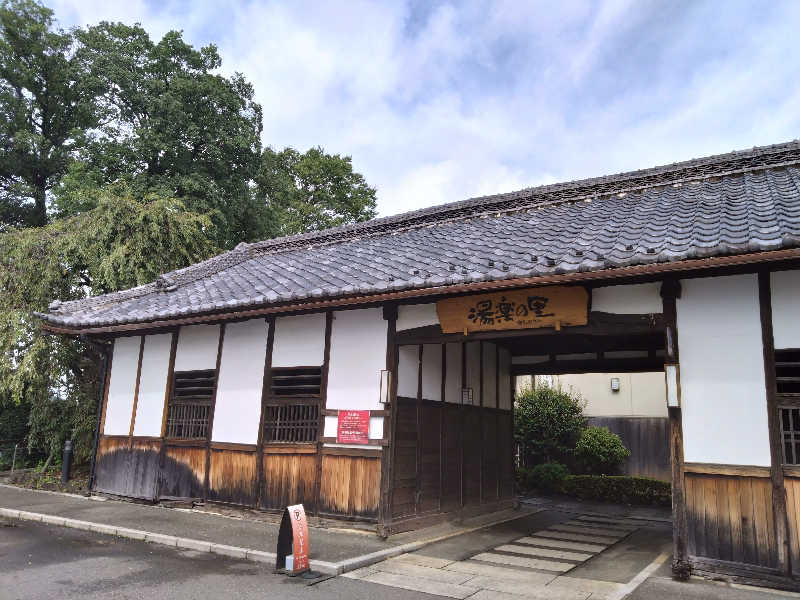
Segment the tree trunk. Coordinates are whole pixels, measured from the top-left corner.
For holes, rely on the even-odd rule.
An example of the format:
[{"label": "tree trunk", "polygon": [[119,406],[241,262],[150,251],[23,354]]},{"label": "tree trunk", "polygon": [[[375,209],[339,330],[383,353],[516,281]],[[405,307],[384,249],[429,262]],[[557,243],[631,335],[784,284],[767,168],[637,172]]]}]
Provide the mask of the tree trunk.
[{"label": "tree trunk", "polygon": [[34,211],[31,220],[31,226],[40,227],[47,224],[46,199],[45,183],[38,176],[34,188],[34,202],[35,200]]}]

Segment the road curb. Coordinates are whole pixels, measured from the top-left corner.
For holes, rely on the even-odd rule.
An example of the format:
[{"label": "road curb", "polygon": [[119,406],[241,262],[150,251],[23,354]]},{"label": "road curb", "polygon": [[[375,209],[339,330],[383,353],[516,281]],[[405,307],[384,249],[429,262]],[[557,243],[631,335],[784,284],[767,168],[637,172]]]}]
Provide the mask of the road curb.
[{"label": "road curb", "polygon": [[[227,557],[274,565],[277,559],[276,554],[259,550],[233,546],[206,541],[73,519],[54,515],[17,510],[0,507],[0,517],[36,522],[65,527],[178,548],[215,554]],[[537,509],[523,514],[518,514],[423,540],[410,542],[364,555],[346,559],[337,563],[311,559],[310,564],[311,569],[327,575],[338,575],[410,552],[415,551],[434,543],[514,520],[541,511]]]}]

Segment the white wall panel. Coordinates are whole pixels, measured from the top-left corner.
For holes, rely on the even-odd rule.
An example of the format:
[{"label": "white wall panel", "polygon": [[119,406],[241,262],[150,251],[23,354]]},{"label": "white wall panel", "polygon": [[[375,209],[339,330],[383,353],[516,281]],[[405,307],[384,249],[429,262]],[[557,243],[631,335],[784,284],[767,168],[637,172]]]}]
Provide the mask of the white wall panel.
[{"label": "white wall panel", "polygon": [[[369,424],[369,439],[374,439],[376,440],[383,439],[383,417],[370,417]],[[338,416],[325,416],[324,420],[323,437],[336,438],[338,431]],[[355,445],[354,447],[364,447]]]},{"label": "white wall panel", "polygon": [[497,375],[496,371],[497,361],[497,348],[494,343],[484,342],[483,345],[483,406],[492,408],[496,408],[497,396]]},{"label": "white wall panel", "polygon": [[178,371],[205,370],[216,369],[220,325],[191,325],[180,328],[174,368]]},{"label": "white wall panel", "polygon": [[591,311],[621,314],[638,314],[661,313],[663,309],[662,300],[660,296],[660,282],[642,284],[609,286],[592,289],[592,296]]},{"label": "white wall panel", "polygon": [[164,406],[169,368],[169,362],[172,339],[172,334],[158,334],[145,336],[135,422],[134,423],[134,435],[159,437],[161,433]]},{"label": "white wall panel", "polygon": [[398,347],[398,376],[397,395],[400,397],[416,398],[418,390],[419,364],[419,345],[404,345]]},{"label": "white wall panel", "polygon": [[426,344],[423,346],[422,361],[422,398],[427,400],[440,401],[442,393],[442,344]]},{"label": "white wall panel", "polygon": [[499,348],[499,355],[498,367],[499,387],[498,408],[505,410],[510,410],[512,406],[511,389],[511,377],[510,373],[511,357],[510,352],[503,348]]},{"label": "white wall panel", "polygon": [[108,395],[105,417],[104,435],[129,435],[132,416],[134,395],[137,377],[141,338],[140,336],[115,338],[114,344]]},{"label": "white wall panel", "polygon": [[771,283],[774,339],[775,349],[800,348],[800,270],[775,272],[771,274]]},{"label": "white wall panel", "polygon": [[457,343],[448,343],[446,346],[446,370],[445,401],[452,403],[461,403],[461,393],[462,387],[461,383],[462,369],[462,359],[461,344]]},{"label": "white wall panel", "polygon": [[690,462],[770,466],[764,370],[756,274],[735,276],[686,280],[682,282],[682,294],[677,305],[681,397],[685,461]]},{"label": "white wall panel", "polygon": [[398,306],[398,315],[396,325],[396,330],[400,331],[420,327],[434,325],[440,325],[435,302],[430,304],[402,305]]},{"label": "white wall panel", "polygon": [[212,440],[220,442],[257,444],[260,415],[263,379],[268,329],[269,325],[262,317],[242,322],[227,324],[225,329],[213,425]]},{"label": "white wall panel", "polygon": [[335,312],[333,320],[327,396],[327,409],[350,409],[379,410],[383,408],[379,401],[380,389],[380,372],[386,368],[387,323],[383,318],[382,308],[363,309]]},{"label": "white wall panel", "polygon": [[278,317],[275,321],[275,332],[273,345],[272,366],[277,367],[315,366],[324,364],[325,329],[326,313],[315,313],[294,316]]}]

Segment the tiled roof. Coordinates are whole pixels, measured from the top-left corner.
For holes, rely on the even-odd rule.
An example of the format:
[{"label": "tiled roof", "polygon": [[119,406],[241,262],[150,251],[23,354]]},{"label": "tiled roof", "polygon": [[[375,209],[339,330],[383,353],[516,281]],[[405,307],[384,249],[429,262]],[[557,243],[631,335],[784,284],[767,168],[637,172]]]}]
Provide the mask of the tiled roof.
[{"label": "tiled roof", "polygon": [[198,314],[312,299],[330,298],[552,274],[592,271],[628,266],[800,247],[800,142],[796,141],[616,175],[531,188],[512,193],[476,198],[358,224],[239,246],[234,250],[189,267],[172,272],[147,285],[87,299],[53,304],[43,318],[50,323],[72,327],[89,327],[152,321]]}]

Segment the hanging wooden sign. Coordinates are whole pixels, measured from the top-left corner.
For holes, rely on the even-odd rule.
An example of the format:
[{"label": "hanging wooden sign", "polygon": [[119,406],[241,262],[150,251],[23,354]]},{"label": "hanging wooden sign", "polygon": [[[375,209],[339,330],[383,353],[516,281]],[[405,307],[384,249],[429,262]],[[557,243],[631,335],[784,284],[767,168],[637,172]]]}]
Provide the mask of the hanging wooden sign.
[{"label": "hanging wooden sign", "polygon": [[437,312],[443,333],[466,333],[480,331],[535,328],[586,325],[588,321],[588,305],[589,295],[585,288],[577,286],[553,286],[549,287],[522,289],[444,299],[437,302]]},{"label": "hanging wooden sign", "polygon": [[276,569],[281,570],[290,575],[297,575],[309,570],[309,541],[308,526],[303,505],[299,504],[286,507],[280,525],[276,555]]}]

